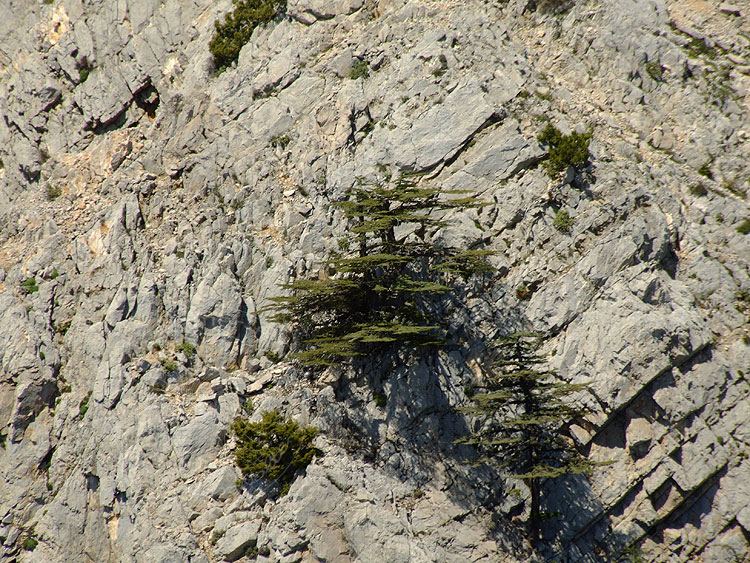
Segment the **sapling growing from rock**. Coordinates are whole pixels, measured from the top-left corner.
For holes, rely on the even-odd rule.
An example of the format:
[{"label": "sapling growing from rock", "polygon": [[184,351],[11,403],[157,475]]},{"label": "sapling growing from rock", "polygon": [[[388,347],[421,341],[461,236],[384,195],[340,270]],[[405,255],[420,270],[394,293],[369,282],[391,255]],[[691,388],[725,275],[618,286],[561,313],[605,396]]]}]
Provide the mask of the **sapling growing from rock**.
[{"label": "sapling growing from rock", "polygon": [[564,435],[566,426],[588,413],[587,409],[572,400],[572,395],[585,389],[588,385],[566,383],[557,379],[554,371],[544,368],[546,360],[538,351],[544,339],[538,334],[515,334],[498,340],[493,346],[485,363],[484,378],[471,397],[471,405],[462,409],[464,413],[477,417],[480,423],[479,430],[459,442],[477,446],[483,455],[479,461],[494,464],[510,470],[512,477],[520,479],[528,486],[530,494],[529,537],[532,543],[538,542],[542,515],[540,511],[542,481],[570,474],[588,474],[601,464],[588,460],[577,450],[572,440]]}]

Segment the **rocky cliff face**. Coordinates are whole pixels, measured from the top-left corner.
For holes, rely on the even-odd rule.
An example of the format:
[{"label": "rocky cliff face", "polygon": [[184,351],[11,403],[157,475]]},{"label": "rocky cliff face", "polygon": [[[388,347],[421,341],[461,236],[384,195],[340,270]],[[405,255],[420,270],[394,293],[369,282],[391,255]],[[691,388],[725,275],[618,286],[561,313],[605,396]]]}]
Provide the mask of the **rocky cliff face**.
[{"label": "rocky cliff face", "polygon": [[[713,0],[579,0],[564,12],[545,11],[528,1],[432,0],[289,0],[286,18],[257,30],[234,68],[214,77],[208,46],[215,20],[232,8],[229,0],[58,0],[4,4],[0,27],[0,348],[0,558],[12,561],[364,561],[515,561],[529,558],[520,532],[524,487],[486,469],[465,465],[472,452],[452,445],[470,424],[452,411],[476,377],[471,346],[358,374],[332,369],[313,379],[285,359],[291,335],[262,312],[284,281],[316,274],[346,227],[328,205],[357,179],[413,170],[434,187],[471,189],[493,205],[454,216],[439,236],[455,242],[484,239],[500,278],[482,292],[468,291],[450,318],[457,329],[469,322],[491,335],[521,327],[551,332],[548,356],[563,379],[593,384],[582,398],[595,412],[573,435],[594,460],[616,460],[590,477],[547,483],[547,559],[612,562],[630,545],[649,561],[739,561],[747,557],[750,528],[750,318],[750,236],[737,229],[749,217],[750,10]],[[261,482],[238,484],[227,424],[252,403],[255,417],[273,407],[321,431],[316,443],[323,453],[279,500]],[[547,119],[564,131],[594,129],[589,168],[552,181],[539,164],[544,152],[535,139]],[[569,234],[552,227],[560,208],[574,220]]]}]

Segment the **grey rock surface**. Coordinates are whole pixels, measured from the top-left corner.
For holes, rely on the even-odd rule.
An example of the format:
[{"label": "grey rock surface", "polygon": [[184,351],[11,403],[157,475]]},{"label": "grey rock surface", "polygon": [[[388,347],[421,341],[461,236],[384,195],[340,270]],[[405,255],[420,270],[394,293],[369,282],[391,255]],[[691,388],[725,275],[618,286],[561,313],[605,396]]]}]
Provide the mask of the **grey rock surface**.
[{"label": "grey rock surface", "polygon": [[[655,0],[579,0],[555,14],[527,0],[493,3],[451,0],[289,0],[286,15],[256,30],[233,67],[216,76],[208,47],[216,20],[232,9],[229,0],[56,0],[50,3],[5,3],[0,21],[0,486],[0,559],[11,561],[434,561],[528,561],[521,523],[528,505],[525,485],[487,467],[471,468],[472,450],[453,444],[473,423],[455,410],[479,375],[472,346],[419,357],[404,355],[395,367],[374,364],[358,375],[334,368],[311,378],[287,359],[292,343],[289,328],[270,321],[266,308],[293,278],[325,275],[324,260],[348,231],[341,215],[328,206],[361,177],[373,180],[410,170],[431,187],[476,191],[489,206],[450,215],[433,240],[491,248],[499,279],[480,291],[466,286],[464,305],[443,311],[453,333],[495,335],[522,329],[549,331],[548,361],[565,381],[592,384],[579,398],[592,414],[571,424],[570,435],[594,460],[612,461],[588,478],[572,477],[546,484],[545,560],[613,561],[632,545],[653,562],[734,562],[749,553],[750,517],[750,236],[737,230],[749,218],[750,26],[742,2]],[[319,430],[320,455],[280,498],[264,480],[242,479],[234,464],[230,421],[276,409]],[[546,153],[535,138],[548,121],[565,131],[593,131],[589,165],[551,179],[540,165]],[[555,229],[554,218],[562,208],[573,220],[569,233]],[[40,542],[32,552],[22,548],[28,537]]]}]

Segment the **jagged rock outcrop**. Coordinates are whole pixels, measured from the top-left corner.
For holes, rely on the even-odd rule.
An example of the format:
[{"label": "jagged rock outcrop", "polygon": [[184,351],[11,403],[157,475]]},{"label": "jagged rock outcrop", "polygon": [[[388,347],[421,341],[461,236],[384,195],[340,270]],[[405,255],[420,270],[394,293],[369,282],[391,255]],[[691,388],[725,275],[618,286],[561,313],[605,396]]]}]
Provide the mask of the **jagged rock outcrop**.
[{"label": "jagged rock outcrop", "polygon": [[[470,467],[471,449],[453,444],[472,424],[452,408],[466,402],[464,388],[476,381],[477,348],[470,345],[383,366],[376,359],[361,374],[334,368],[313,378],[284,359],[292,343],[288,328],[269,321],[266,306],[293,277],[324,275],[322,261],[346,231],[340,214],[327,207],[360,177],[379,178],[408,169],[439,188],[473,190],[492,205],[447,217],[449,225],[432,236],[460,246],[480,239],[493,251],[499,279],[484,287],[464,287],[460,305],[445,308],[452,332],[493,335],[522,327],[551,332],[550,363],[566,381],[593,383],[581,398],[594,412],[570,433],[593,459],[614,461],[591,476],[547,483],[544,557],[573,561],[612,561],[632,545],[649,561],[737,561],[750,552],[750,385],[750,236],[737,229],[749,217],[750,174],[746,165],[750,104],[750,9],[713,0],[577,0],[556,10],[535,1],[289,0],[285,17],[256,30],[234,66],[216,77],[208,49],[214,21],[232,8],[229,0],[55,0],[49,3],[9,3],[0,25],[0,559],[23,561],[523,561],[530,556],[521,534],[524,487],[487,468]],[[318,429],[321,454],[281,499],[263,481],[239,482],[228,425],[236,416],[276,409]],[[593,130],[590,166],[550,180],[536,136],[547,120],[566,132]],[[574,221],[568,233],[554,229],[555,213],[563,208]],[[351,73],[365,61],[366,77]]]}]

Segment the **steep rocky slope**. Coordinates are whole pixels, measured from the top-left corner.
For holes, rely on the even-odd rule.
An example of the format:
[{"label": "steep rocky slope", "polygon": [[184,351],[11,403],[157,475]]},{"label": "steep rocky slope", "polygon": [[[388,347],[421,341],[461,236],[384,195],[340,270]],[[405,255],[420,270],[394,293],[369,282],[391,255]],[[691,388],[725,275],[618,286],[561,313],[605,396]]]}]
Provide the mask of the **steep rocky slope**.
[{"label": "steep rocky slope", "polygon": [[[472,189],[493,205],[454,216],[438,237],[460,243],[481,238],[494,251],[500,279],[479,292],[466,287],[462,305],[446,312],[457,331],[470,324],[490,336],[520,328],[550,331],[549,358],[564,380],[593,383],[582,399],[595,413],[572,433],[594,460],[616,460],[588,478],[556,480],[546,488],[548,560],[613,561],[629,546],[647,561],[735,561],[747,558],[750,529],[750,317],[750,236],[737,230],[749,215],[750,9],[713,0],[578,0],[564,13],[545,12],[527,1],[433,0],[289,0],[286,18],[257,30],[234,67],[215,77],[208,48],[215,20],[232,8],[228,0],[58,0],[48,3],[4,2],[0,26],[0,347],[0,558],[11,561],[215,561],[257,557],[258,561],[527,561],[521,529],[523,486],[465,462],[472,452],[452,445],[470,424],[450,409],[465,402],[464,388],[476,379],[472,346],[356,374],[335,368],[313,378],[286,360],[291,334],[261,311],[286,280],[316,274],[347,226],[328,205],[359,177],[377,178],[403,170],[426,172],[422,181],[438,187]],[[323,453],[279,500],[257,481],[238,485],[227,424],[252,403],[255,418],[273,407],[321,431],[316,443]],[[590,167],[553,181],[539,164],[544,152],[535,139],[547,119],[563,130],[593,130]],[[552,227],[560,208],[574,219],[569,234]],[[184,341],[197,345],[195,357],[175,348]],[[352,73],[363,60],[370,73],[354,80]]]}]

